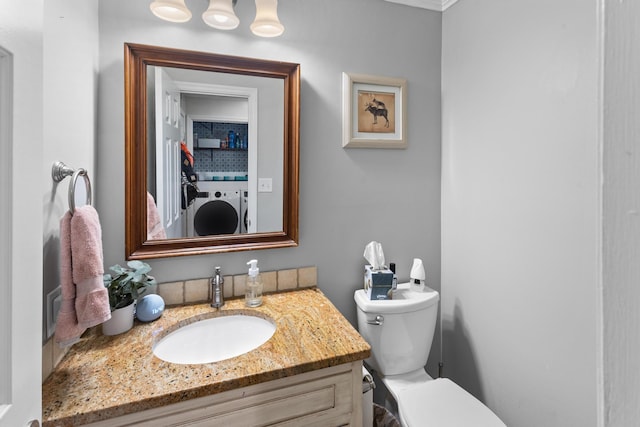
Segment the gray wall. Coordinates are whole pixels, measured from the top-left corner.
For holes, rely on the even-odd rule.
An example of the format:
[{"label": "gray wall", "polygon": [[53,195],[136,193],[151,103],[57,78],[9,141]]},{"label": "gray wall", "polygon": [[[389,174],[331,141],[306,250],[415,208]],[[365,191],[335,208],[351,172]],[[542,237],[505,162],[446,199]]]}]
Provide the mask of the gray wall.
[{"label": "gray wall", "polygon": [[640,3],[606,0],[604,83],[604,266],[603,308],[604,312],[603,354],[605,425],[609,427],[623,427],[637,425],[640,418],[640,337],[638,333],[640,290],[638,279],[640,275],[640,224],[638,215],[640,171],[637,154],[640,149],[640,85],[638,79],[640,72],[640,26],[638,20],[640,16]]},{"label": "gray wall", "polygon": [[599,73],[600,63],[598,1],[570,0],[561,2],[533,0],[510,2],[497,0],[465,1],[458,2],[443,14],[443,62],[442,289],[442,313],[445,373],[489,404],[509,427],[572,426],[588,427],[597,425],[601,314],[599,309],[601,229],[600,212],[601,195]]},{"label": "gray wall", "polygon": [[[264,39],[253,36],[247,28],[255,14],[253,2],[240,1],[235,9],[242,22],[236,31],[222,32],[207,27],[199,18],[207,2],[189,2],[194,18],[187,24],[173,24],[157,19],[150,13],[147,1],[111,0],[100,2],[100,71],[98,129],[98,209],[102,219],[105,266],[124,262],[124,207],[123,42],[133,42],[301,63],[300,243],[297,248],[157,260],[150,262],[159,281],[173,281],[211,276],[214,265],[221,265],[226,275],[246,272],[246,260],[257,258],[263,271],[309,265],[318,265],[320,288],[350,321],[355,322],[354,290],[362,285],[363,249],[370,240],[382,242],[388,261],[396,261],[400,279],[407,279],[413,257],[424,259],[428,285],[440,290],[440,84],[441,14],[375,0],[301,0],[281,2],[278,15],[287,29],[281,38]],[[408,150],[353,149],[341,148],[341,75],[342,71],[407,78],[408,82]],[[437,343],[432,354],[438,356]]]},{"label": "gray wall", "polygon": [[[51,166],[56,161],[61,161],[73,168],[86,168],[93,185],[94,203],[99,191],[96,157],[97,104],[96,100],[98,75],[98,35],[95,29],[98,24],[98,0],[47,0],[44,4],[43,106],[44,114],[42,124],[44,137],[42,173],[44,178],[42,206],[43,216],[43,336],[46,341],[47,303],[46,295],[60,285],[59,262],[59,233],[60,219],[69,208],[68,199],[69,177],[58,184],[51,179]],[[78,189],[78,203],[84,203]],[[81,179],[78,187],[83,188]]]}]

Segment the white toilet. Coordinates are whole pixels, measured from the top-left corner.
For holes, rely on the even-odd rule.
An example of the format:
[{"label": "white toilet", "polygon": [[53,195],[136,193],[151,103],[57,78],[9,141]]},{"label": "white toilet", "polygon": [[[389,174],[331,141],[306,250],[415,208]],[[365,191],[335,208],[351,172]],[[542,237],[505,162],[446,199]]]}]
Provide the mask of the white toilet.
[{"label": "white toilet", "polygon": [[[397,403],[400,422],[404,427],[418,427],[427,425],[437,427],[507,427],[488,407],[447,378],[432,379],[424,369],[430,350],[434,334],[437,316],[439,293],[426,287],[422,290],[412,290],[410,283],[399,284],[391,300],[370,300],[363,289],[355,291],[354,298],[358,308],[358,322],[359,332],[372,348],[371,357],[365,362],[376,371]],[[364,412],[372,408],[363,408]]]}]

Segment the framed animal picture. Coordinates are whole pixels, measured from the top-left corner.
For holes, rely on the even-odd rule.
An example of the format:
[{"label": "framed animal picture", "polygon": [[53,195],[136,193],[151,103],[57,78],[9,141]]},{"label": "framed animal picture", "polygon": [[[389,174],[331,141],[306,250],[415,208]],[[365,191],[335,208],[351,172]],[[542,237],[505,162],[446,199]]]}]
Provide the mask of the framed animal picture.
[{"label": "framed animal picture", "polygon": [[406,87],[407,83],[405,79],[357,74],[343,73],[343,140],[342,147],[347,148],[406,148]]}]

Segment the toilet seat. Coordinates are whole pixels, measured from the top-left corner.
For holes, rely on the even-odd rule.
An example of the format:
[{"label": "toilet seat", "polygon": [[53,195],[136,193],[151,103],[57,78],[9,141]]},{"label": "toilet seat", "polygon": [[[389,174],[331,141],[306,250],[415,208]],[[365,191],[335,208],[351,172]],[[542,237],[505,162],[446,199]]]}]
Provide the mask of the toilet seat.
[{"label": "toilet seat", "polygon": [[416,427],[423,426],[428,419],[429,426],[446,427],[459,427],[463,426],[484,427],[507,427],[504,423],[488,408],[472,395],[450,380],[445,378],[440,378],[397,390],[397,400],[399,413],[403,423],[408,427]]}]

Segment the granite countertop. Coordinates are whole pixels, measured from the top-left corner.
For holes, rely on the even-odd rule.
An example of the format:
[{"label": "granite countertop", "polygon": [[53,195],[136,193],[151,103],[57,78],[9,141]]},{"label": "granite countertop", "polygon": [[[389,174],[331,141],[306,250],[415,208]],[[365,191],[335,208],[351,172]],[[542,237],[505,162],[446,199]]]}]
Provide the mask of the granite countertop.
[{"label": "granite countertop", "polygon": [[[338,311],[318,288],[301,290],[263,296],[263,305],[257,308],[245,308],[243,299],[228,300],[220,313],[206,304],[188,305],[168,308],[159,320],[149,323],[136,322],[133,329],[124,334],[111,337],[102,335],[98,326],[85,333],[80,342],[74,345],[42,386],[43,404],[43,427],[60,426],[76,426],[246,386],[367,358],[371,348],[352,326]],[[277,328],[271,339],[257,349],[237,357],[213,363],[194,365],[175,364],[163,361],[153,355],[152,344],[193,317],[198,319],[245,312],[274,320]]]}]

